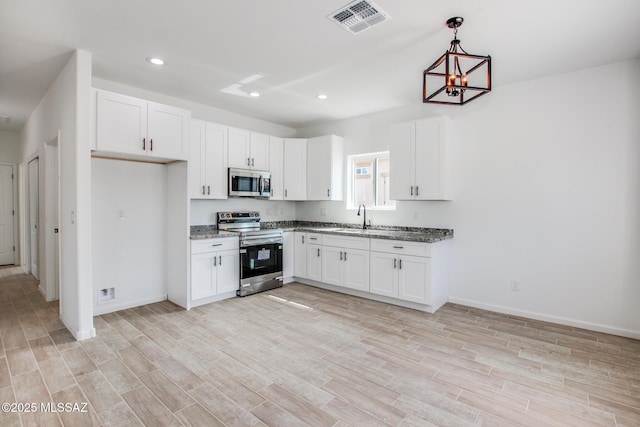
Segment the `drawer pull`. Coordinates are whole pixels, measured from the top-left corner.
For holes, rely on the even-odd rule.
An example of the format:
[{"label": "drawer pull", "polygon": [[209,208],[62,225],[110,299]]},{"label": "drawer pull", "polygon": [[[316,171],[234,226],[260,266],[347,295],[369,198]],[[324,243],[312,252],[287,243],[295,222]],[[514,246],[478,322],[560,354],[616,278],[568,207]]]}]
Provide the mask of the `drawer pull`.
[{"label": "drawer pull", "polygon": [[213,247],[218,246],[222,246],[222,244],[220,243],[216,244],[212,244],[211,246]]},{"label": "drawer pull", "polygon": [[309,237],[309,240],[318,240],[317,237]]},{"label": "drawer pull", "polygon": [[394,249],[403,249],[403,246],[393,246]]}]

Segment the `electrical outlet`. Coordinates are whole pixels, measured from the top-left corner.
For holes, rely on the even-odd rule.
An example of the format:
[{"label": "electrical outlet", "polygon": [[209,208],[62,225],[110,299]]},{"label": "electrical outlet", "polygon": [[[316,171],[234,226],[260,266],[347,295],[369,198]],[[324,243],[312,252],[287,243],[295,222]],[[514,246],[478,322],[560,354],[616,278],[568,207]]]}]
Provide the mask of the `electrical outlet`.
[{"label": "electrical outlet", "polygon": [[111,288],[107,288],[101,289],[98,291],[98,302],[99,304],[114,300],[115,298],[115,289],[116,288],[112,287]]},{"label": "electrical outlet", "polygon": [[511,291],[514,292],[519,292],[520,290],[520,282],[517,280],[512,280],[511,283]]}]

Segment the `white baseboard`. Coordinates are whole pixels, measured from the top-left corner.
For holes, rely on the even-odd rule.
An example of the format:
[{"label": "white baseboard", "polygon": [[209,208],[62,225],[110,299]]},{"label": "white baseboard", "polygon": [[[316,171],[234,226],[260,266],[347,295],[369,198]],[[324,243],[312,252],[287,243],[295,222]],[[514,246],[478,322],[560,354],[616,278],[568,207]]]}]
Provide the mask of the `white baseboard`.
[{"label": "white baseboard", "polygon": [[61,315],[60,319],[77,341],[80,341],[92,338],[96,336],[96,331],[93,327],[87,330],[77,331],[73,328],[64,316],[65,315]]},{"label": "white baseboard", "polygon": [[504,306],[489,304],[473,300],[453,297],[449,297],[448,301],[453,303],[485,310],[537,320],[560,324],[598,332],[600,332],[636,339],[640,339],[640,331],[635,331],[611,326],[588,322],[557,316],[525,310],[516,309]]},{"label": "white baseboard", "polygon": [[140,306],[153,303],[164,301],[168,298],[167,294],[165,294],[154,297],[119,303],[117,299],[111,302],[102,304],[94,307],[94,316],[113,312],[126,309]]}]

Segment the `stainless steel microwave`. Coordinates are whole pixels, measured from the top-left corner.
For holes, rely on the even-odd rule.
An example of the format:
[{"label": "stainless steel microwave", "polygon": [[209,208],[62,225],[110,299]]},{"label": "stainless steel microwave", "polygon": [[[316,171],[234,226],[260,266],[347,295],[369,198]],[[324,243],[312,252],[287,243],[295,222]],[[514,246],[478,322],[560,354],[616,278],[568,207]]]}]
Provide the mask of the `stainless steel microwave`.
[{"label": "stainless steel microwave", "polygon": [[269,198],[271,194],[271,176],[270,172],[241,169],[233,168],[229,168],[228,177],[228,197],[235,197]]}]

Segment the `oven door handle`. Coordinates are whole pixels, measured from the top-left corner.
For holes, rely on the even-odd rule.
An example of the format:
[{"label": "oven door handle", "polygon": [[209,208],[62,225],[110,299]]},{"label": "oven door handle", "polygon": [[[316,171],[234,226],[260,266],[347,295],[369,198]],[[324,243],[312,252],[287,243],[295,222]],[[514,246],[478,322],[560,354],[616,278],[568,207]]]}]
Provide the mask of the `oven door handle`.
[{"label": "oven door handle", "polygon": [[239,244],[243,247],[247,247],[260,245],[275,244],[282,244],[282,238],[278,237],[277,238],[255,239],[242,240]]}]

